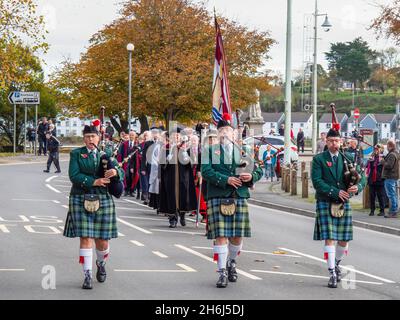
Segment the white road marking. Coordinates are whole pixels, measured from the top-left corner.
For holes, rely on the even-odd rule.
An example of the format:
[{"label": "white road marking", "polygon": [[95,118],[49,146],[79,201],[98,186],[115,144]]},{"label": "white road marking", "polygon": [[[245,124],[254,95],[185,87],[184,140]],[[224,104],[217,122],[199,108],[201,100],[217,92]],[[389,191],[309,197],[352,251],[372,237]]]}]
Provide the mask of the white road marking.
[{"label": "white road marking", "polygon": [[195,270],[191,268],[184,265],[178,264],[176,265],[183,269],[177,270],[162,270],[138,269],[114,269],[115,272],[145,272],[164,273],[181,273],[192,272],[196,272]]},{"label": "white road marking", "polygon": [[[141,217],[125,216],[120,216],[120,218],[132,219],[143,220],[161,221],[165,221],[165,219],[159,218],[155,218]],[[116,208],[118,208],[117,206]]]},{"label": "white road marking", "polygon": [[146,234],[152,234],[152,232],[144,229],[142,228],[125,221],[119,218],[117,218],[118,221],[132,228],[142,232]]},{"label": "white road marking", "polygon": [[135,211],[143,212],[146,211],[153,212],[153,210],[149,210],[137,208],[132,208],[120,207],[116,207],[116,209],[124,210]]},{"label": "white road marking", "polygon": [[181,231],[168,230],[160,229],[149,229],[152,231],[163,232],[178,233],[194,235],[204,235],[203,231],[202,233],[198,232]]},{"label": "white road marking", "polygon": [[57,193],[61,193],[62,192],[58,190],[51,186],[52,185],[46,184],[46,188],[47,187],[51,190]]},{"label": "white road marking", "polygon": [[56,184],[53,186],[64,188],[71,188],[72,185],[56,185]]},{"label": "white road marking", "polygon": [[[33,161],[31,162],[22,162],[10,163],[6,163],[0,164],[0,166],[11,166],[18,165],[41,164],[46,164],[46,161]],[[66,162],[70,160],[68,160],[59,160],[59,162]]]},{"label": "white road marking", "polygon": [[69,206],[65,205],[63,205],[61,206],[67,209],[69,209]]},{"label": "white road marking", "polygon": [[[196,220],[191,218],[187,218],[185,219],[192,222],[196,222]],[[199,219],[199,223],[205,225],[205,223],[200,221],[202,219]]]},{"label": "white road marking", "polygon": [[[201,253],[191,249],[179,244],[175,244],[176,247],[188,252],[203,259],[211,262],[215,264],[217,263],[211,258]],[[238,274],[240,274],[253,280],[262,280],[262,278],[260,278],[244,271],[240,269],[236,269]]]},{"label": "white road marking", "polygon": [[130,240],[131,243],[135,244],[135,245],[140,247],[144,247],[145,245],[138,241],[134,240]]},{"label": "white road marking", "polygon": [[58,200],[41,199],[10,199],[13,201],[25,201],[40,202],[54,202]]},{"label": "white road marking", "polygon": [[168,258],[168,256],[158,251],[152,251],[152,253],[162,258]]},{"label": "white road marking", "polygon": [[184,264],[176,264],[176,265],[189,272],[197,272],[196,270]]},{"label": "white road marking", "polygon": [[[329,277],[325,276],[312,275],[306,274],[293,273],[283,272],[274,271],[264,270],[251,270],[249,271],[255,272],[272,274],[281,275],[289,275],[303,277],[315,278],[324,279],[329,279]],[[342,281],[354,282],[368,284],[383,285],[383,283],[379,282],[373,282],[358,280],[351,279],[347,279],[343,278]]]},{"label": "white road marking", "polygon": [[25,269],[0,269],[0,272],[9,272],[7,271],[16,272],[25,271]]},{"label": "white road marking", "polygon": [[52,200],[54,203],[59,204],[60,204],[60,201],[56,200]]},{"label": "white road marking", "polygon": [[118,236],[122,237],[126,236],[125,235],[119,232],[118,231]]},{"label": "white road marking", "polygon": [[[283,254],[279,254],[267,252],[253,251],[245,250],[241,250],[241,252],[246,253],[260,254],[264,255],[268,255],[279,256],[286,257],[301,258],[301,256],[295,255]],[[210,247],[192,246],[192,248],[199,249],[204,249],[211,250],[214,248]]]},{"label": "white road marking", "polygon": [[[377,276],[364,272],[351,268],[345,266],[341,266],[341,268],[346,270],[350,271],[367,276],[386,283],[397,283],[394,281],[390,280]],[[297,251],[285,248],[278,248],[281,250],[287,251],[296,254],[321,262],[325,264],[326,264],[326,261],[317,257],[307,254],[302,253]]]},{"label": "white road marking", "polygon": [[126,199],[123,199],[123,201],[135,204],[146,208],[149,209],[149,206],[145,205],[135,201]]},{"label": "white road marking", "polygon": [[55,178],[59,177],[57,176],[53,176],[48,178],[44,181],[47,183],[48,183]]}]

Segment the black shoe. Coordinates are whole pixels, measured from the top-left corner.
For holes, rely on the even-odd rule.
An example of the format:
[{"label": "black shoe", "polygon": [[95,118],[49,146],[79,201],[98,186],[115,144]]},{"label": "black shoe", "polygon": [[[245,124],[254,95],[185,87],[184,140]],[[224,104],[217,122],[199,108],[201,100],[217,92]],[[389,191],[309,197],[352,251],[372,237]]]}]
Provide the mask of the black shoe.
[{"label": "black shoe", "polygon": [[55,173],[61,173],[61,171],[57,170],[59,171],[55,171]]},{"label": "black shoe", "polygon": [[132,197],[134,197],[134,196],[133,192],[131,192],[128,194]]},{"label": "black shoe", "polygon": [[370,216],[374,216],[374,212],[372,210],[369,215]]},{"label": "black shoe", "polygon": [[136,199],[138,199],[139,201],[140,197],[140,193],[138,192]]},{"label": "black shoe", "polygon": [[226,288],[228,284],[228,277],[226,269],[222,269],[218,271],[219,275],[219,278],[216,284],[216,287],[219,288]]},{"label": "black shoe", "polygon": [[382,211],[378,214],[376,215],[379,216],[383,216],[386,214],[384,213],[386,212]]},{"label": "black shoe", "polygon": [[177,224],[177,221],[175,217],[171,218],[169,220],[170,226],[168,227],[172,228],[176,228]]},{"label": "black shoe", "polygon": [[97,269],[96,277],[97,281],[101,283],[105,282],[106,278],[106,273],[105,264],[107,264],[103,261],[104,262],[100,262],[96,261]]},{"label": "black shoe", "polygon": [[43,172],[47,173],[51,172],[48,170],[43,170]]},{"label": "black shoe", "polygon": [[236,266],[236,261],[233,259],[227,261],[227,266],[228,280],[231,282],[236,282],[238,277],[237,275]]},{"label": "black shoe", "polygon": [[186,226],[185,215],[186,214],[180,214],[180,222],[181,226]]},{"label": "black shoe", "polygon": [[127,192],[126,190],[124,193],[124,196],[128,196],[129,194],[128,190]]},{"label": "black shoe", "polygon": [[330,276],[329,282],[328,283],[328,287],[331,288],[337,288],[337,276],[334,270],[329,270]]},{"label": "black shoe", "polygon": [[86,271],[85,276],[84,282],[82,286],[82,289],[92,289],[92,277],[90,271]]}]

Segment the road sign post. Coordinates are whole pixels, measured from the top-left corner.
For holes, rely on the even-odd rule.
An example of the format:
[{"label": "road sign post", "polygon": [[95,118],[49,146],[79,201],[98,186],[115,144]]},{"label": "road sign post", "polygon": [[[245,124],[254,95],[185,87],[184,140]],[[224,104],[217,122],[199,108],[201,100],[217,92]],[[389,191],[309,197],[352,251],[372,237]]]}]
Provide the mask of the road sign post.
[{"label": "road sign post", "polygon": [[[37,130],[37,109],[40,102],[40,92],[24,92],[14,91],[9,93],[8,98],[9,102],[14,105],[14,136],[13,147],[14,155],[16,152],[16,105],[25,105],[25,114],[24,137],[24,155],[26,152],[26,133],[27,113],[27,109],[28,105],[35,105],[35,130]],[[35,156],[36,154],[37,136],[37,132],[35,135]]]}]

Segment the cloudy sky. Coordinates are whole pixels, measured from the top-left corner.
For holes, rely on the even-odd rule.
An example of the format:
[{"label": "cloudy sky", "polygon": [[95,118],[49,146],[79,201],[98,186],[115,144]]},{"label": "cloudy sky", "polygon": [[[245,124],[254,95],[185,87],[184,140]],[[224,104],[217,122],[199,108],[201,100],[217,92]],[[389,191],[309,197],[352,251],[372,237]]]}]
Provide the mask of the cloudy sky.
[{"label": "cloudy sky", "polygon": [[[38,0],[39,12],[45,16],[48,29],[50,33],[47,39],[51,47],[48,53],[43,57],[46,62],[45,70],[46,74],[50,73],[64,58],[68,57],[77,62],[80,55],[88,45],[89,38],[97,31],[118,17],[121,0]],[[367,40],[372,48],[380,50],[394,45],[390,40],[376,40],[376,36],[373,31],[368,30],[369,23],[380,13],[377,4],[386,4],[391,0],[318,0],[319,13],[327,13],[333,27],[328,33],[319,28],[318,40],[318,62],[326,66],[323,53],[329,50],[330,43],[350,41],[359,36]],[[285,70],[286,0],[209,0],[207,6],[211,12],[214,6],[219,14],[229,17],[250,28],[255,29],[270,31],[272,37],[278,42],[272,49],[270,53],[271,59],[266,63],[267,68],[283,74]],[[304,32],[304,23],[314,11],[315,0],[293,0],[293,60],[292,65],[294,70],[300,70],[303,62]],[[319,17],[319,26],[323,23],[325,17]]]}]

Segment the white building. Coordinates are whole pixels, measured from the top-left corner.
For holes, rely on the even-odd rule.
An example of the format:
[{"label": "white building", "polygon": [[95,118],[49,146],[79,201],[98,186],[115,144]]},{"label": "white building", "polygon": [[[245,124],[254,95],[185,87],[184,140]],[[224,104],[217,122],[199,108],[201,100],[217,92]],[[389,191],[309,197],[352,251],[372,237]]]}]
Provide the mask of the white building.
[{"label": "white building", "polygon": [[76,117],[70,118],[62,117],[58,117],[56,121],[56,125],[57,135],[59,137],[82,136],[84,135],[82,133],[85,125],[90,125],[92,120],[93,119],[87,119],[81,120],[80,118]]},{"label": "white building", "polygon": [[391,139],[395,138],[396,128],[396,115],[394,114],[375,114],[373,115],[375,119],[377,124],[378,134],[378,141]]},{"label": "white building", "polygon": [[274,133],[278,133],[279,128],[282,123],[284,123],[284,119],[285,119],[284,113],[269,113],[263,112],[262,115],[265,122],[262,128],[264,136],[265,135],[269,135],[272,130]]},{"label": "white building", "polygon": [[299,112],[292,112],[291,115],[291,127],[293,131],[294,137],[295,140],[300,127],[303,131],[304,133],[304,137],[309,140],[312,136],[312,115],[311,113]]},{"label": "white building", "polygon": [[[323,132],[327,133],[332,127],[332,113],[324,113],[319,120],[318,129],[318,135],[319,135]],[[341,131],[346,131],[347,127],[347,122],[348,118],[347,114],[343,113],[338,113],[336,114],[337,120],[340,124]]]}]

